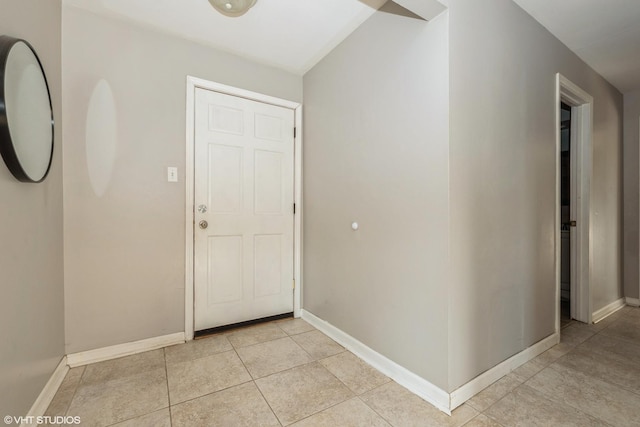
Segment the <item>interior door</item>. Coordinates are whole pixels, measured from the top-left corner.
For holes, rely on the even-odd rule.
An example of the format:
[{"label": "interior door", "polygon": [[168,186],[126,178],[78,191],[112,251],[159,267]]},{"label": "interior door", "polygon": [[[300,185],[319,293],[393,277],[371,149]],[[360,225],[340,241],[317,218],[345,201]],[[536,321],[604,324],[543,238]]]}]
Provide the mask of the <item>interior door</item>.
[{"label": "interior door", "polygon": [[289,109],[203,89],[197,88],[195,95],[195,221],[194,228],[195,331],[291,312],[293,308],[294,219],[293,215],[294,175],[294,111]]}]

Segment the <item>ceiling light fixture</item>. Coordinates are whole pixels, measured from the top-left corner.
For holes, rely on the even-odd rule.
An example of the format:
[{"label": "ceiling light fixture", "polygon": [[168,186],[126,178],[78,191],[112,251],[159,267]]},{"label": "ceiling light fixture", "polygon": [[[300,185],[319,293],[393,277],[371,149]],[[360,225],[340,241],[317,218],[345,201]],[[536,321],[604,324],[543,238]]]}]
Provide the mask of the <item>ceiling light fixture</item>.
[{"label": "ceiling light fixture", "polygon": [[210,4],[219,12],[224,15],[231,17],[238,17],[246,13],[250,8],[254,6],[257,0],[209,0]]}]

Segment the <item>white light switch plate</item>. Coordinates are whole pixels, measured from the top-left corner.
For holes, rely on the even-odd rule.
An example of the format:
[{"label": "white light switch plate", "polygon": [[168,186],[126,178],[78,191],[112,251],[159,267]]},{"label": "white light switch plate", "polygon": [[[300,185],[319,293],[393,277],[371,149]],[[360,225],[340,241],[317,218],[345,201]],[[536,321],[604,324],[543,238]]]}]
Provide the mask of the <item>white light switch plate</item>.
[{"label": "white light switch plate", "polygon": [[177,167],[168,167],[167,170],[167,178],[168,182],[178,182],[178,171]]}]

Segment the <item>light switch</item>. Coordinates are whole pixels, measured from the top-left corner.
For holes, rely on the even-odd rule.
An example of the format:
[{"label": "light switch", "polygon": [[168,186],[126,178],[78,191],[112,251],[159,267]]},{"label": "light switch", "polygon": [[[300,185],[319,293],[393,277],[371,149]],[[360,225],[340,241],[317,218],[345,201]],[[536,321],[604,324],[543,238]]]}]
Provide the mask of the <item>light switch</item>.
[{"label": "light switch", "polygon": [[178,182],[178,171],[177,167],[168,167],[167,170],[167,178],[168,182]]}]

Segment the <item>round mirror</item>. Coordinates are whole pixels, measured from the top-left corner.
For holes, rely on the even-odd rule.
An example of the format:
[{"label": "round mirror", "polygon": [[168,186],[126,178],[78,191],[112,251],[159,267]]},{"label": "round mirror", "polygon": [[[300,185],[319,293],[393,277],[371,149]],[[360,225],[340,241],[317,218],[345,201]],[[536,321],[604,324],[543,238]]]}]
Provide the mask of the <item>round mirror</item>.
[{"label": "round mirror", "polygon": [[7,36],[0,36],[0,152],[10,172],[21,182],[42,182],[50,169],[53,151],[53,119],[50,95],[45,75],[41,64],[31,45],[25,41]]}]

